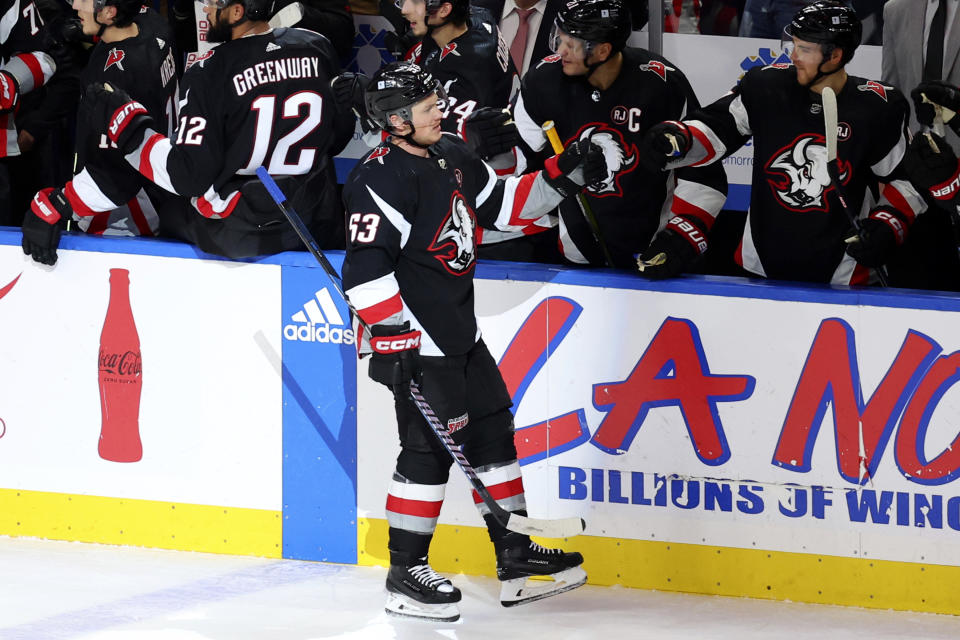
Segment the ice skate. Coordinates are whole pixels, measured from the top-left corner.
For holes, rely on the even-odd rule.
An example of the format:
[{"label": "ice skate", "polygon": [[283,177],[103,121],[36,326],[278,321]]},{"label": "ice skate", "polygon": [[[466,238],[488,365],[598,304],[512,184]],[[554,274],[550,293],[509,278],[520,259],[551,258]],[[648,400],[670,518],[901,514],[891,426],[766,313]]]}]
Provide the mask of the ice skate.
[{"label": "ice skate", "polygon": [[390,614],[400,616],[450,622],[458,620],[460,616],[456,603],[461,600],[461,592],[447,579],[435,572],[429,565],[426,558],[421,558],[420,563],[412,566],[391,565],[386,581],[388,597],[385,609]]},{"label": "ice skate", "polygon": [[[583,561],[582,554],[575,552],[569,553],[559,549],[546,548],[530,540],[527,545],[507,547],[497,552],[497,575],[502,584],[500,597],[502,606],[507,607],[523,604],[559,594],[584,585],[588,576],[580,566]],[[532,577],[547,579],[527,580]]]}]

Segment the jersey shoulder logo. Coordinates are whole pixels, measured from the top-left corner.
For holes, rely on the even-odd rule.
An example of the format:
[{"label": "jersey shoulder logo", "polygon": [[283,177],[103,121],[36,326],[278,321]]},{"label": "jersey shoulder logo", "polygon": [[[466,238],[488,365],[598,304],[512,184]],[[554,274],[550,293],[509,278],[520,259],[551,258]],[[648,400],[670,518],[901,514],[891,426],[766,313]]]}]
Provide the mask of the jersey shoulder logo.
[{"label": "jersey shoulder logo", "polygon": [[184,72],[195,65],[199,65],[203,69],[205,61],[212,57],[215,52],[215,49],[211,49],[206,52],[198,55],[196,52],[189,54],[185,63]]},{"label": "jersey shoulder logo", "polygon": [[440,261],[449,273],[458,276],[468,274],[475,263],[476,253],[475,215],[460,192],[454,191],[451,198],[450,208],[428,249],[435,258]]},{"label": "jersey shoulder logo", "polygon": [[627,143],[621,132],[602,123],[590,123],[581,129],[577,136],[578,141],[589,141],[597,145],[602,149],[607,169],[607,176],[602,182],[588,187],[587,191],[595,197],[622,197],[623,193],[620,183],[622,176],[638,167],[638,157],[636,145]]},{"label": "jersey shoulder logo", "polygon": [[561,61],[561,56],[558,54],[552,54],[541,59],[537,64],[535,68],[539,69],[541,67],[547,64],[555,63]]},{"label": "jersey shoulder logo", "polygon": [[888,99],[887,92],[893,88],[871,80],[864,83],[857,87],[859,91],[866,92],[873,92],[875,93],[886,102]]},{"label": "jersey shoulder logo", "polygon": [[639,65],[640,70],[654,73],[665,82],[666,82],[668,71],[675,71],[675,68],[670,67],[659,61],[653,60],[647,63]]},{"label": "jersey shoulder logo", "polygon": [[122,62],[125,57],[125,52],[121,49],[113,48],[109,51],[104,68],[105,72],[110,66],[116,65],[121,71],[125,71]]},{"label": "jersey shoulder logo", "polygon": [[[827,155],[824,136],[820,134],[804,134],[799,136],[790,143],[774,153],[764,168],[767,174],[767,180],[776,199],[785,207],[794,211],[829,211],[825,193],[833,189],[827,169]],[[841,162],[839,168],[839,182],[844,185],[849,181],[851,174],[849,163]]]},{"label": "jersey shoulder logo", "polygon": [[452,54],[455,56],[459,56],[461,55],[457,50],[457,43],[450,43],[445,45],[440,53],[440,61],[443,61],[447,55]]},{"label": "jersey shoulder logo", "polygon": [[377,160],[382,166],[383,162],[383,158],[388,154],[390,150],[387,145],[380,145],[370,153],[364,161],[364,165],[365,164],[373,160]]}]

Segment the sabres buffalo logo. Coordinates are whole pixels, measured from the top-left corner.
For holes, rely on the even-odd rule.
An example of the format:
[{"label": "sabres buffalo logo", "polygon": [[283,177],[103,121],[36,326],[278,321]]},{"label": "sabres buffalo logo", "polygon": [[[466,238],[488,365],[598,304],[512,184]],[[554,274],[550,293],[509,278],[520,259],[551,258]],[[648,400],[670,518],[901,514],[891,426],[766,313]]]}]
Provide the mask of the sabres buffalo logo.
[{"label": "sabres buffalo logo", "polygon": [[868,92],[873,92],[882,98],[885,102],[888,100],[887,91],[893,88],[893,87],[883,85],[874,81],[867,81],[867,82],[857,87],[859,91]]},{"label": "sabres buffalo logo", "polygon": [[591,123],[580,130],[577,139],[584,142],[588,139],[602,149],[607,167],[607,176],[601,183],[587,187],[590,194],[596,197],[603,197],[612,196],[621,197],[623,193],[619,183],[622,176],[638,167],[636,146],[625,142],[622,133],[603,124],[597,123]]},{"label": "sabres buffalo logo", "polygon": [[455,190],[452,196],[449,211],[428,249],[444,266],[447,271],[454,275],[463,275],[469,272],[475,262],[476,256],[475,214],[467,204],[462,194]]},{"label": "sabres buffalo logo", "polygon": [[[828,211],[825,193],[833,189],[827,167],[827,153],[824,136],[820,134],[804,134],[776,152],[765,166],[767,178],[775,197],[786,207],[795,211]],[[841,163],[839,179],[842,185],[848,182],[850,177],[849,163]]]},{"label": "sabres buffalo logo", "polygon": [[668,71],[675,71],[675,68],[670,67],[659,61],[651,60],[650,62],[639,65],[639,70],[651,72],[660,77],[660,79],[666,82]]}]

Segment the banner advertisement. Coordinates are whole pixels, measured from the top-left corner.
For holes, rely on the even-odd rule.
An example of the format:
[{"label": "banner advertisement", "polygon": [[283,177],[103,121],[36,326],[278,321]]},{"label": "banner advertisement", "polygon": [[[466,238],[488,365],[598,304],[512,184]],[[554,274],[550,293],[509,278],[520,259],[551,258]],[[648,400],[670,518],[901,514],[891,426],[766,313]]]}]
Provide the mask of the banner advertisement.
[{"label": "banner advertisement", "polygon": [[278,351],[280,334],[275,311],[280,302],[279,267],[96,252],[62,251],[56,268],[41,267],[24,256],[19,245],[0,245],[0,278],[3,282],[0,386],[3,390],[0,414],[6,429],[0,441],[0,487],[41,491],[275,510],[281,510],[280,381],[252,337],[259,333]]},{"label": "banner advertisement", "polygon": [[[705,285],[702,292],[675,293],[647,283],[633,283],[636,289],[490,280],[477,281],[477,306],[483,334],[513,395],[517,443],[531,515],[539,517],[584,516],[588,535],[954,565],[960,561],[954,542],[960,529],[960,456],[957,452],[960,402],[960,345],[954,332],[960,301],[951,300],[948,309],[890,308],[884,298],[822,289],[779,291],[748,283],[716,296]],[[361,452],[360,510],[380,518],[394,452]],[[382,390],[360,382],[361,440],[367,425],[391,423],[392,407]],[[483,525],[465,494],[451,489],[440,521],[453,524]]]}]

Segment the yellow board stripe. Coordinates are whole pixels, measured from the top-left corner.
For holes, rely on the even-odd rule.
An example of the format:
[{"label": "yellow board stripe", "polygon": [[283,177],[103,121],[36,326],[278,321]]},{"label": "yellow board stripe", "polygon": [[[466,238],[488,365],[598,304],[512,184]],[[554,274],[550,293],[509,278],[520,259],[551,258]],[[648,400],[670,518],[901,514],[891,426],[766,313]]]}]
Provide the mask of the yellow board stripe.
[{"label": "yellow board stripe", "polygon": [[[562,541],[563,549],[583,553],[590,584],[707,594],[950,614],[960,614],[959,567],[807,554],[585,536]],[[485,528],[439,525],[429,559],[437,571],[481,575],[495,575],[494,553]],[[358,564],[388,566],[386,520],[362,518],[358,522]],[[556,540],[544,540],[543,544],[558,545]]]},{"label": "yellow board stripe", "polygon": [[282,513],[277,511],[55,493],[8,489],[0,489],[0,534],[5,535],[207,552],[280,558],[282,551]]}]

